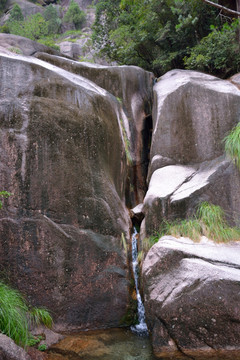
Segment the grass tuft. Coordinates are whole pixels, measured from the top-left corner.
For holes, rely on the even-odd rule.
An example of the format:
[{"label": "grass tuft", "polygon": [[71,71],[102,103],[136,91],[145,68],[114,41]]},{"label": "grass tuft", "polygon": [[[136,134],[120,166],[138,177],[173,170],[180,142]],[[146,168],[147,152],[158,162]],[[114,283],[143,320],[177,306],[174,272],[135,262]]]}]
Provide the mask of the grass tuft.
[{"label": "grass tuft", "polygon": [[[172,222],[164,221],[161,225],[161,231],[158,233],[143,240],[143,252],[146,253],[162,236],[167,235],[171,235],[177,237],[186,237],[190,238],[195,241],[200,241],[201,236],[205,236],[210,239],[216,242],[240,241],[240,228],[236,227],[229,227],[226,221],[224,212],[220,206],[213,205],[207,202],[203,202],[198,206],[195,216],[189,219],[180,220],[178,219]],[[145,256],[141,254],[141,260]]]},{"label": "grass tuft", "polygon": [[225,150],[226,154],[230,156],[231,159],[235,162],[236,166],[240,169],[240,121],[223,140],[225,143]]},{"label": "grass tuft", "polygon": [[29,331],[30,321],[33,325],[37,325],[41,323],[50,328],[52,324],[52,319],[49,313],[46,309],[36,308],[30,309],[20,292],[11,288],[7,285],[0,281],[0,332],[8,336],[14,340],[18,345],[25,346],[30,344],[33,337]]}]

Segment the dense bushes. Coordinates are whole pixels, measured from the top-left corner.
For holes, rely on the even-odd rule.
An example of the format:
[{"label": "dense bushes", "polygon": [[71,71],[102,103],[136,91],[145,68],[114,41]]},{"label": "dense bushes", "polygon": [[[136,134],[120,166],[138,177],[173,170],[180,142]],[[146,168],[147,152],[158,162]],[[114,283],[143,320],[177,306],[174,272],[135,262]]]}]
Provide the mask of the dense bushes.
[{"label": "dense bushes", "polygon": [[188,54],[188,47],[192,48],[205,36],[210,32],[210,25],[218,25],[217,11],[198,0],[151,0],[147,1],[143,0],[136,1],[132,0],[115,0],[111,2],[104,0],[100,0],[97,5],[96,21],[94,27],[93,41],[97,49],[105,56],[122,64],[127,64],[140,65],[146,69],[153,70],[158,76],[173,68],[184,68],[183,58]]},{"label": "dense bushes", "polygon": [[187,69],[194,69],[225,77],[232,75],[240,70],[240,44],[238,40],[239,21],[235,20],[232,24],[225,23],[221,29],[214,27],[209,35],[205,37],[194,47],[190,51],[190,55],[184,58],[184,62]]},{"label": "dense bushes", "polygon": [[170,69],[177,68],[195,69],[225,77],[239,70],[239,25],[236,21],[229,25],[221,22],[216,8],[210,6],[199,0],[141,0],[137,1],[131,0],[115,0],[110,2],[106,0],[100,0],[97,5],[96,21],[94,27],[93,39],[96,49],[103,55],[122,64],[137,65],[152,71],[157,75],[161,75]]},{"label": "dense bushes", "polygon": [[63,10],[59,11],[57,7],[56,7],[51,4],[44,9],[43,15],[39,13],[24,18],[20,7],[18,4],[15,4],[12,9],[8,21],[0,28],[0,32],[9,33],[29,38],[33,40],[39,41],[43,43],[50,44],[56,48],[53,41],[50,37],[56,34],[60,34],[62,22],[67,22],[69,26],[75,29],[80,29],[84,23],[85,19],[85,14],[79,7],[77,3],[73,0],[71,0],[69,7],[63,18],[62,20],[59,14],[62,14]]}]

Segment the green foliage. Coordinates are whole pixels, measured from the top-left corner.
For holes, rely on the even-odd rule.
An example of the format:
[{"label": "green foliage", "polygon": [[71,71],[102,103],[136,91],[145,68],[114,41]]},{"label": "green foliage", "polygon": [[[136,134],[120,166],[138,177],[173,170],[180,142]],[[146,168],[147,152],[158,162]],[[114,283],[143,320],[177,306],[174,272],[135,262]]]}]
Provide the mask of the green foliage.
[{"label": "green foliage", "polygon": [[46,309],[42,308],[38,308],[34,307],[34,309],[33,307],[30,313],[32,323],[38,325],[41,323],[46,326],[46,327],[51,328],[52,324],[52,318],[48,311]]},{"label": "green foliage", "polygon": [[111,59],[123,64],[129,64],[138,65],[153,71],[159,75],[172,68],[184,68],[183,59],[187,54],[187,47],[192,47],[196,45],[200,39],[209,33],[211,24],[217,25],[219,20],[216,16],[217,12],[214,8],[210,8],[202,2],[198,0],[137,0],[115,0],[110,2],[106,0],[100,0],[97,5],[96,10],[96,20],[94,25],[93,40],[96,47],[101,53]]},{"label": "green foliage", "polygon": [[45,351],[47,349],[47,345],[46,344],[42,344],[38,346],[38,350],[41,351]]},{"label": "green foliage", "polygon": [[0,16],[1,14],[5,8],[5,6],[7,2],[7,0],[1,0],[0,3]]},{"label": "green foliage", "polygon": [[12,47],[8,48],[8,50],[14,53],[18,54],[22,54],[22,53],[21,49],[20,49],[16,47]]},{"label": "green foliage", "polygon": [[0,282],[0,331],[4,334],[12,338],[17,344],[24,345],[26,344],[29,338],[28,323],[27,315],[28,309],[27,305],[25,301],[18,291],[12,289],[6,285]]},{"label": "green foliage", "polygon": [[210,34],[202,39],[198,44],[189,51],[189,56],[184,57],[184,63],[187,69],[194,69],[207,72],[213,74],[223,77],[229,76],[239,71],[240,67],[240,47],[238,39],[240,29],[238,20],[235,20],[232,24],[224,24],[221,30],[212,26]]},{"label": "green foliage", "polygon": [[199,241],[202,235],[216,242],[240,241],[240,228],[234,227],[229,227],[226,221],[224,211],[218,206],[211,204],[207,202],[203,202],[197,207],[196,215],[191,218],[182,220],[177,219],[177,220],[170,222],[165,220],[161,225],[160,232],[143,240],[143,250],[138,259],[140,263],[141,263],[145,253],[164,235],[171,235],[175,237],[188,237],[195,241]]},{"label": "green foliage", "polygon": [[2,205],[2,200],[3,198],[7,198],[12,195],[10,192],[6,191],[0,191],[0,210],[2,208],[3,204]]},{"label": "green foliage", "polygon": [[48,6],[47,6],[44,12],[43,16],[45,20],[48,24],[48,34],[55,34],[59,32],[61,24],[61,20],[58,14],[56,7],[55,7],[51,4]]},{"label": "green foliage", "polygon": [[39,13],[26,17],[28,18],[24,21],[15,21],[9,22],[10,33],[21,36],[26,37],[32,40],[36,40],[40,39],[40,38],[48,35],[48,24],[40,13]]},{"label": "green foliage", "polygon": [[240,121],[224,139],[225,145],[225,151],[231,158],[235,163],[238,168],[240,169]]},{"label": "green foliage", "polygon": [[38,40],[38,42],[55,50],[60,51],[60,46],[56,45],[56,41],[54,37],[50,36],[46,36],[48,37],[44,37]]},{"label": "green foliage", "polygon": [[224,211],[218,206],[204,202],[199,205],[196,214],[196,216],[191,219],[179,220],[172,222],[164,221],[161,227],[161,231],[160,236],[167,235],[171,235],[177,237],[188,237],[198,242],[201,236],[205,236],[214,241],[218,242],[235,241],[240,239],[240,228],[234,227],[229,227],[225,219]]},{"label": "green foliage", "polygon": [[39,344],[40,341],[44,339],[43,338],[41,335],[36,336],[30,335],[30,338],[28,340],[27,345],[33,347],[38,344]]},{"label": "green foliage", "polygon": [[21,10],[20,6],[18,4],[14,4],[14,5],[10,13],[9,20],[8,20],[9,22],[16,21],[23,21],[24,19],[24,17]]},{"label": "green foliage", "polygon": [[80,29],[85,21],[86,17],[85,13],[80,8],[78,4],[73,0],[71,0],[69,7],[64,17],[64,21],[68,23],[74,24],[74,25],[76,29]]},{"label": "green foliage", "polygon": [[0,332],[10,337],[18,344],[23,346],[31,344],[31,341],[33,341],[33,337],[29,331],[29,320],[33,324],[39,324],[40,322],[49,327],[52,323],[52,319],[48,312],[44,309],[40,309],[34,308],[30,310],[25,300],[22,296],[18,291],[11,288],[7,285],[0,281]]}]

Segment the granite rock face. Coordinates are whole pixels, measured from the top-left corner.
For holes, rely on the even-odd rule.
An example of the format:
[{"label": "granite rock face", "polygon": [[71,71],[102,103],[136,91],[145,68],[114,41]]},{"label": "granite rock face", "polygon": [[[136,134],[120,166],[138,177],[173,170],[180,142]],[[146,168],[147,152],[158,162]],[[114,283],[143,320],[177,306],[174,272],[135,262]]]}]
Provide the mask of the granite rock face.
[{"label": "granite rock face", "polygon": [[128,237],[130,222],[128,212],[125,206],[125,188],[126,160],[123,137],[119,117],[121,106],[112,95],[89,80],[32,57],[5,54],[0,56],[0,120],[1,128],[0,137],[1,189],[8,190],[13,194],[5,204],[1,213],[0,228],[0,258],[1,270],[19,290],[26,294],[31,304],[45,306],[52,312],[58,329],[117,326],[125,312],[128,302],[128,274],[126,257],[121,246],[121,233]]},{"label": "granite rock face", "polygon": [[191,71],[173,70],[160,78],[154,87],[153,124],[153,130],[148,177],[149,187],[144,200],[143,212],[146,216],[142,226],[142,237],[147,236],[158,230],[162,220],[167,219],[184,218],[193,214],[198,204],[202,201],[207,201],[221,206],[228,215],[229,224],[239,224],[240,201],[237,195],[240,191],[240,174],[230,160],[224,157],[224,148],[223,139],[238,121],[240,112],[240,91],[236,86],[229,82],[204,74]]},{"label": "granite rock face", "polygon": [[146,191],[146,178],[148,169],[149,157],[149,150],[151,138],[152,122],[152,98],[153,74],[135,66],[107,66],[89,63],[79,62],[54,56],[44,53],[35,54],[38,58],[71,72],[82,76],[92,81],[115,96],[122,107],[122,111],[119,115],[119,119],[124,132],[125,144],[128,150],[128,180],[127,186],[130,188],[130,182],[134,187],[134,191],[127,190],[128,206],[133,207],[142,201]]},{"label": "granite rock face", "polygon": [[239,335],[240,327],[239,304],[240,278],[240,265],[239,258],[240,244],[215,244],[209,241],[194,243],[188,239],[165,236],[150,249],[144,261],[142,270],[146,315],[149,328],[151,332],[154,352],[158,358],[170,359],[240,359],[240,346]]},{"label": "granite rock face", "polygon": [[31,360],[30,356],[26,353],[24,349],[16,345],[13,340],[6,336],[7,335],[0,334],[0,359],[3,360]]}]

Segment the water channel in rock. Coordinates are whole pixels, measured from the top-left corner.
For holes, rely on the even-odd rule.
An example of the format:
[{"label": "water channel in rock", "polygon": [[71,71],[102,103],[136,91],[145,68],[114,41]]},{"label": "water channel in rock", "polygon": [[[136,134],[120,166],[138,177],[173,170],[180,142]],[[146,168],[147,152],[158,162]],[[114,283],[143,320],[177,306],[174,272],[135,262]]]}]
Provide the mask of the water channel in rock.
[{"label": "water channel in rock", "polygon": [[137,238],[138,234],[135,228],[132,237],[132,264],[136,290],[138,305],[138,314],[139,324],[133,326],[129,329],[124,328],[101,330],[81,332],[82,333],[69,335],[57,344],[52,346],[48,351],[48,360],[154,360],[155,358],[152,352],[151,344],[148,335],[148,331],[145,319],[145,311],[139,290],[138,279],[138,262],[137,258],[138,254],[137,245]]}]

